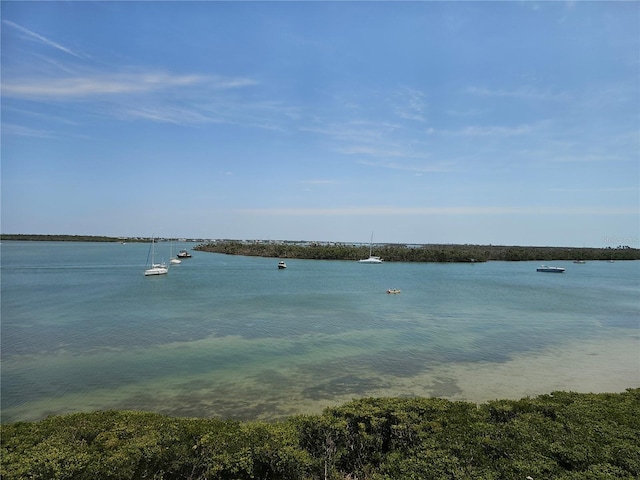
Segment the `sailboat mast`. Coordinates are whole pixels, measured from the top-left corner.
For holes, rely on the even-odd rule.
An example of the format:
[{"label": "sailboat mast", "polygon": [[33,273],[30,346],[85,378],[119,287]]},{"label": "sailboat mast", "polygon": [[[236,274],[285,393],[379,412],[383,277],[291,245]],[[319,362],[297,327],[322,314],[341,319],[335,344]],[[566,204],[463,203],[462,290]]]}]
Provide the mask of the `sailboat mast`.
[{"label": "sailboat mast", "polygon": [[151,262],[152,268],[155,263],[155,238],[156,237],[152,236],[151,253]]}]

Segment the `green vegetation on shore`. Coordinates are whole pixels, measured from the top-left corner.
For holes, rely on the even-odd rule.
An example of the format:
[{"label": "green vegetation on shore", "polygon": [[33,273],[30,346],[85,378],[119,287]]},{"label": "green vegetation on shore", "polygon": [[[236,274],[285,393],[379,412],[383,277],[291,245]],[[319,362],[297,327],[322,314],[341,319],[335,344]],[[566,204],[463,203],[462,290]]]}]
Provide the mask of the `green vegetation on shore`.
[{"label": "green vegetation on shore", "polygon": [[[570,261],[578,259],[586,261],[603,260],[640,260],[640,249],[620,245],[614,248],[595,248],[522,246],[435,244],[414,245],[396,244],[381,244],[374,247],[374,254],[381,257],[388,262],[472,262],[499,261]],[[288,258],[334,260],[357,260],[369,257],[369,246],[341,243],[294,242],[288,241],[255,241],[225,240],[207,241],[200,239],[190,239],[189,241],[201,242],[193,249],[198,251],[236,255],[278,258]],[[80,242],[151,242],[151,237],[118,237],[71,235],[11,234],[0,234],[0,241],[57,241]],[[158,239],[158,241],[177,240],[179,239]]]},{"label": "green vegetation on shore", "polygon": [[[117,242],[134,243],[146,243],[151,242],[152,237],[120,237],[100,236],[78,235],[67,235],[29,234],[0,234],[0,240],[5,241],[38,241],[61,242],[100,242],[113,243]],[[190,240],[171,238],[156,238],[155,240],[160,242],[169,240],[180,241],[203,242],[203,239],[188,239]]]},{"label": "green vegetation on shore", "polygon": [[[389,262],[474,262],[497,261],[566,261],[579,259],[587,261],[594,260],[640,260],[640,249],[626,247],[610,248],[587,248],[553,247],[475,245],[452,245],[435,244],[419,245],[386,244],[374,246],[374,254]],[[306,243],[302,244],[290,242],[251,242],[232,240],[225,240],[199,244],[194,250],[234,255],[257,256],[265,257],[334,260],[357,260],[369,257],[369,245],[353,245],[338,243]]]},{"label": "green vegetation on shore", "polygon": [[120,242],[124,241],[129,242],[146,242],[152,240],[149,238],[121,238],[105,236],[72,235],[57,235],[35,234],[1,234],[0,239],[3,241],[56,241],[79,242]]},{"label": "green vegetation on shore", "polygon": [[361,480],[406,479],[581,479],[634,479],[640,477],[640,388],[616,394],[585,394],[561,392],[518,400],[495,400],[482,405],[431,398],[368,398],[327,409],[320,415],[301,415],[274,423],[177,418],[144,412],[112,411],[55,416],[36,422],[24,422],[2,425],[0,475],[2,479],[232,479]]}]

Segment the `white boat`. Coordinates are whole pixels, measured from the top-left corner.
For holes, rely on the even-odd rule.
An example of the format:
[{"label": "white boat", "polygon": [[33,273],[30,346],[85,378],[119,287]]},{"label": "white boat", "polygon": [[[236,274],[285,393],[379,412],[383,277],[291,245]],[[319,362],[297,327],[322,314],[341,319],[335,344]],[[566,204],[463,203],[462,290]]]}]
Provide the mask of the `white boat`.
[{"label": "white boat", "polygon": [[401,290],[399,289],[389,289],[385,292],[388,294],[400,294],[401,292]]},{"label": "white boat", "polygon": [[287,267],[286,263],[284,262],[286,261],[280,261],[278,264],[278,269],[286,269]]},{"label": "white boat", "polygon": [[170,259],[170,264],[181,264],[181,260],[180,260],[177,258],[173,258],[173,241],[171,241],[171,248],[170,255],[171,261]]},{"label": "white boat", "polygon": [[370,247],[369,258],[359,260],[359,263],[370,264],[379,264],[383,263],[383,260],[378,256],[372,256],[372,248],[373,232],[371,236]]},{"label": "white boat", "polygon": [[558,273],[564,273],[565,269],[566,268],[551,266],[542,265],[536,269],[537,272]]},{"label": "white boat", "polygon": [[186,250],[180,250],[178,254],[177,255],[178,258],[190,258],[193,256]]},{"label": "white boat", "polygon": [[153,237],[148,258],[150,257],[151,260],[150,267],[144,271],[144,275],[146,276],[163,275],[168,273],[168,268],[164,262],[159,263],[155,263],[155,242]]}]

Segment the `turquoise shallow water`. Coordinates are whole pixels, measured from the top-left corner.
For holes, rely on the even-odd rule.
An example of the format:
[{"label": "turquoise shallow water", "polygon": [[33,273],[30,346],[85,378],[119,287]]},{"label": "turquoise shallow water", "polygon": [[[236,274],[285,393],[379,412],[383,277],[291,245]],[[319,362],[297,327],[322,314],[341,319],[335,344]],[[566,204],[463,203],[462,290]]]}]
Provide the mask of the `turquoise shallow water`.
[{"label": "turquoise shallow water", "polygon": [[[555,262],[567,268],[566,274],[536,273],[537,263],[431,264],[391,263],[365,266],[356,262],[287,260],[287,270],[277,270],[277,260],[196,252],[162,277],[143,277],[148,245],[130,244],[43,242],[3,242],[1,246],[2,421],[31,420],[52,414],[103,409],[142,409],[183,416],[212,416],[247,419],[272,419],[296,413],[311,412],[361,396],[435,395],[458,400],[480,401],[502,397],[516,398],[562,389],[582,391],[618,391],[640,385],[639,329],[640,309],[640,262],[590,262],[584,265]],[[156,246],[160,257],[169,258],[169,243]],[[387,288],[401,288],[401,295],[386,295]],[[176,244],[173,249],[192,248],[194,244]]]}]

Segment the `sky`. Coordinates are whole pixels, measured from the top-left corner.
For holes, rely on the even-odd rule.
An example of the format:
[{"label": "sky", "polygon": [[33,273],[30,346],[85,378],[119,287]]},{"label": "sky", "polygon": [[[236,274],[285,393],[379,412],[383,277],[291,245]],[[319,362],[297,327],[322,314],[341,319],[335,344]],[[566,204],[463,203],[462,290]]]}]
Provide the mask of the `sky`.
[{"label": "sky", "polygon": [[1,232],[6,233],[368,242],[373,232],[375,243],[436,243],[615,247],[621,245],[640,247],[640,2],[111,2],[1,2]]}]

